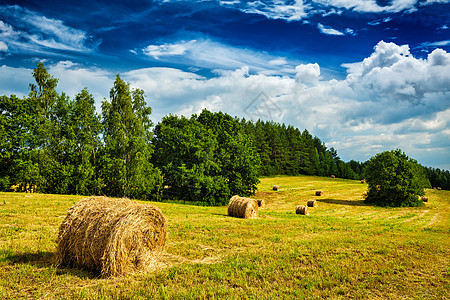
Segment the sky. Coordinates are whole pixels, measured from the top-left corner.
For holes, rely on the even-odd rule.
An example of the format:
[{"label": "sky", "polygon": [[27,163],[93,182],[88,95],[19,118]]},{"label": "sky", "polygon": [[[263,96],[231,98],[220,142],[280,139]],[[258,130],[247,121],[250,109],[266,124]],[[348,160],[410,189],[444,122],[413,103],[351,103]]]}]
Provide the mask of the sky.
[{"label": "sky", "polygon": [[307,130],[322,140],[328,148],[334,147],[343,161],[365,161],[377,153],[399,148],[423,165],[450,170],[450,0],[265,0],[251,1],[235,0],[201,1],[175,0],[85,1],[8,1],[0,0],[0,95],[26,96],[33,81],[32,70],[41,61],[52,76],[59,79],[58,92],[64,92],[72,99],[85,87],[94,95],[98,110],[108,95],[117,74],[133,87],[143,89],[155,123],[168,113],[189,116],[205,108],[215,112],[220,111],[249,120],[271,120]]}]

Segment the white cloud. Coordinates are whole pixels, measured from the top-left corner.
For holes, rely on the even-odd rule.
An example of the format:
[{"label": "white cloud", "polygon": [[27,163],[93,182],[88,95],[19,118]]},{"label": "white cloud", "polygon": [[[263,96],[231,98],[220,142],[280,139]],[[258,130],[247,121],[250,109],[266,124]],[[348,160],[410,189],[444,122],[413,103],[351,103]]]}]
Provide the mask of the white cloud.
[{"label": "white cloud", "polygon": [[334,35],[341,36],[345,34],[335,29],[328,27],[327,27],[320,23],[319,22],[317,26],[320,32],[327,35]]},{"label": "white cloud", "polygon": [[[235,1],[219,1],[220,5],[237,9],[245,13],[255,14],[259,14],[271,19],[281,19],[289,22],[307,19],[313,15],[320,14],[323,18],[333,14],[341,14],[344,9],[362,13],[391,13],[406,12],[410,13],[416,11],[416,6],[419,0],[392,0],[389,5],[383,6],[378,5],[376,0],[313,0],[309,1],[303,0],[270,0],[248,1]],[[445,3],[449,0],[427,0],[431,2]]]},{"label": "white cloud", "polygon": [[354,11],[364,13],[377,13],[386,12],[395,13],[403,11],[412,12],[417,10],[415,6],[418,1],[416,0],[391,0],[390,5],[384,6],[379,6],[375,0],[312,0],[316,3],[319,3],[325,6],[329,6],[337,8],[342,8]]},{"label": "white cloud", "polygon": [[2,41],[0,41],[0,52],[6,52],[8,49],[8,47],[6,43]]},{"label": "white cloud", "polygon": [[151,58],[160,61],[183,64],[183,65],[216,70],[223,70],[237,69],[243,66],[248,66],[251,72],[256,72],[268,74],[294,74],[296,62],[289,62],[285,57],[279,57],[245,48],[234,47],[207,39],[197,39],[197,40],[174,42],[176,43],[168,43],[160,45],[151,45],[143,49],[143,53],[147,55]]},{"label": "white cloud", "polygon": [[280,0],[269,0],[265,1],[251,1],[247,2],[231,1],[220,1],[220,4],[226,7],[233,7],[238,9],[245,13],[255,14],[259,14],[264,16],[270,19],[282,19],[288,21],[298,21],[308,16],[307,15],[306,10],[308,10],[309,6],[304,4],[303,0],[286,1]]},{"label": "white cloud", "polygon": [[421,5],[423,6],[427,5],[431,5],[437,3],[441,4],[450,3],[450,0],[426,0],[425,2],[421,2],[420,6]]},{"label": "white cloud", "polygon": [[160,45],[150,45],[143,49],[143,53],[156,59],[158,59],[162,56],[167,56],[182,55],[192,48],[192,47],[196,42],[196,40],[192,40],[187,42],[186,41],[182,41],[178,43],[174,44],[167,43]]},{"label": "white cloud", "polygon": [[9,6],[0,6],[0,14],[8,17],[10,24],[0,21],[0,36],[9,46],[11,52],[18,53],[50,53],[56,50],[62,50],[80,52],[91,52],[100,43],[92,44],[85,32],[65,25],[59,20],[51,19],[17,5]]}]

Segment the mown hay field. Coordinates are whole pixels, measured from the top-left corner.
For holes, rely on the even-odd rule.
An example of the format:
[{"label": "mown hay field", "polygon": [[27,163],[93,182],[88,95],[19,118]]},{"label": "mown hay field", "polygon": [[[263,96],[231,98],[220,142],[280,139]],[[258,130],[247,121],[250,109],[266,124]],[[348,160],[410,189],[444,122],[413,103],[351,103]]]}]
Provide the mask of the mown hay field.
[{"label": "mown hay field", "polygon": [[[258,210],[258,219],[241,219],[227,216],[227,207],[202,207],[170,203],[152,203],[161,209],[167,220],[168,237],[162,257],[156,270],[149,273],[108,278],[81,269],[55,266],[58,229],[71,206],[83,197],[75,196],[11,193],[0,193],[0,299],[259,299],[350,299],[448,299],[450,287],[450,191],[427,190],[428,202],[421,208],[383,208],[365,205],[362,200],[366,185],[356,181],[306,176],[286,177],[262,178],[255,199],[264,199],[265,207]],[[309,207],[309,216],[296,215],[296,205],[306,205],[308,200],[316,200],[317,207]],[[323,196],[315,196],[316,189],[323,191]],[[273,191],[273,185],[280,185],[279,191]]]}]

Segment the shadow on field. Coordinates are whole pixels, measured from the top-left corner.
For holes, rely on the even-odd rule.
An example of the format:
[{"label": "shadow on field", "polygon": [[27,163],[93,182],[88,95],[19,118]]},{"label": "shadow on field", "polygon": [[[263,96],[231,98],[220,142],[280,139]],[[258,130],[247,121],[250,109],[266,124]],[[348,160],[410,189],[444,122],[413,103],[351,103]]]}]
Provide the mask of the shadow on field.
[{"label": "shadow on field", "polygon": [[38,268],[57,268],[56,273],[58,275],[69,275],[76,276],[82,278],[87,278],[91,279],[99,277],[99,274],[90,271],[69,267],[64,266],[56,267],[56,258],[54,252],[35,252],[31,253],[25,253],[21,254],[11,255],[5,258],[13,265],[20,264],[28,264]]},{"label": "shadow on field", "polygon": [[354,201],[347,200],[329,199],[319,199],[315,201],[322,202],[332,204],[344,205],[355,206],[371,206],[368,204],[364,203],[364,201],[362,200],[352,200]]}]

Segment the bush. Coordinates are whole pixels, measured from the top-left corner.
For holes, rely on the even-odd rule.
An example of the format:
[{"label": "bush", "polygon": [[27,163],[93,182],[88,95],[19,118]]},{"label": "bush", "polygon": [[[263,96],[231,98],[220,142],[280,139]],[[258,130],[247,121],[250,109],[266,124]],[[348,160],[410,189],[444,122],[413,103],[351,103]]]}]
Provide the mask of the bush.
[{"label": "bush", "polygon": [[368,184],[368,191],[365,200],[365,202],[381,206],[401,207],[410,206],[420,206],[424,205],[419,196],[424,196],[424,188],[431,187],[429,182],[425,175],[424,168],[420,165],[415,160],[410,158],[399,149],[395,150],[387,151],[378,154],[371,158],[367,164],[365,177]]}]

